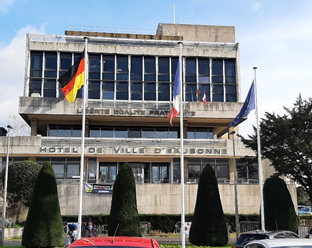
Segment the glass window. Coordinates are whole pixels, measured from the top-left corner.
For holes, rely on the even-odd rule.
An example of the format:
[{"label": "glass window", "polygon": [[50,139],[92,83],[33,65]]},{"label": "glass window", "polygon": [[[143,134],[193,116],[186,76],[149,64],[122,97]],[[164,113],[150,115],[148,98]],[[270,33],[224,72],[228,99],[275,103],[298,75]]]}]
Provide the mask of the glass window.
[{"label": "glass window", "polygon": [[169,57],[159,57],[158,60],[158,81],[163,81],[168,82],[170,81],[169,76]]},{"label": "glass window", "polygon": [[236,102],[236,85],[227,85],[225,86],[226,94],[226,102]]},{"label": "glass window", "polygon": [[176,58],[171,58],[171,82],[174,82],[175,76],[177,69],[178,61],[178,57],[174,57]]},{"label": "glass window", "polygon": [[212,62],[212,76],[222,76],[223,74],[223,60],[221,59],[213,59]]},{"label": "glass window", "polygon": [[128,56],[122,56],[118,55],[117,58],[117,80],[128,80]]},{"label": "glass window", "polygon": [[156,100],[156,83],[144,83],[144,100]]},{"label": "glass window", "polygon": [[96,54],[90,54],[89,57],[89,79],[100,79],[100,64],[101,56]]},{"label": "glass window", "polygon": [[128,100],[128,82],[117,82],[116,89],[116,99],[119,100]]},{"label": "glass window", "polygon": [[168,128],[164,128],[156,127],[155,134],[155,138],[167,138],[168,136]]},{"label": "glass window", "polygon": [[101,84],[100,86],[100,81],[89,81],[88,90],[88,99],[100,99],[100,88]]},{"label": "glass window", "polygon": [[42,70],[43,56],[43,52],[35,52],[31,51],[30,69],[30,77],[42,77]]},{"label": "glass window", "polygon": [[155,61],[155,57],[144,57],[144,71],[145,69],[144,77],[144,81],[156,81],[156,70]]},{"label": "glass window", "polygon": [[65,53],[61,52],[60,55],[60,68],[59,77],[61,77],[72,65],[72,54],[70,53]]},{"label": "glass window", "polygon": [[113,100],[114,98],[114,82],[108,81],[104,81],[102,84],[102,99],[108,100],[109,99]]},{"label": "glass window", "polygon": [[45,66],[44,77],[52,78],[56,78],[57,76],[57,53],[55,52],[45,52]]},{"label": "glass window", "polygon": [[64,178],[65,172],[65,165],[63,164],[56,164],[52,162],[52,167],[54,171],[56,179],[57,178]]},{"label": "glass window", "polygon": [[121,127],[116,127],[115,130],[115,137],[118,138],[126,138],[128,137],[128,133],[127,128]]},{"label": "glass window", "polygon": [[40,79],[30,79],[29,82],[29,95],[30,97],[32,93],[39,93],[41,95],[42,80]]},{"label": "glass window", "polygon": [[131,67],[130,80],[133,81],[142,81],[142,57],[136,56],[131,56]]},{"label": "glass window", "polygon": [[141,128],[134,127],[130,127],[129,130],[129,136],[127,137],[132,138],[141,138]]},{"label": "glass window", "polygon": [[73,126],[72,131],[72,137],[81,137],[82,135],[82,127],[80,126]]},{"label": "glass window", "polygon": [[212,98],[214,99],[211,99],[215,102],[223,102],[223,85],[213,85],[213,94]]},{"label": "glass window", "polygon": [[153,138],[155,137],[154,128],[149,128],[145,127],[147,128],[142,128],[142,138]]},{"label": "glass window", "polygon": [[115,59],[113,55],[103,55],[103,79],[108,80],[114,80],[115,64]]},{"label": "glass window", "polygon": [[99,177],[102,182],[111,183],[112,183],[116,180],[117,170],[117,163],[111,162],[100,162],[99,164],[99,168],[100,172],[99,173]]},{"label": "glass window", "polygon": [[169,167],[167,163],[152,163],[152,182],[156,183],[160,183],[169,182]]},{"label": "glass window", "polygon": [[134,83],[132,81],[131,86],[131,100],[142,100],[142,82],[138,82]]},{"label": "glass window", "polygon": [[185,81],[188,82],[196,82],[196,59],[194,58],[186,58],[185,76]]},{"label": "glass window", "polygon": [[72,178],[74,176],[79,176],[80,174],[80,163],[76,164],[68,164],[67,167],[67,178]]},{"label": "glass window", "polygon": [[92,137],[101,137],[100,132],[100,127],[98,126],[90,126],[89,129],[89,136]]},{"label": "glass window", "polygon": [[58,127],[58,137],[71,137],[71,126],[61,125],[60,125]]},{"label": "glass window", "polygon": [[43,96],[46,97],[51,97],[55,98],[56,96],[56,80],[50,79],[45,79],[44,81],[44,85]]},{"label": "glass window", "polygon": [[112,127],[103,127],[102,126],[101,131],[100,137],[114,137],[114,128]]},{"label": "glass window", "polygon": [[170,101],[170,84],[169,82],[167,83],[158,83],[158,101]]}]

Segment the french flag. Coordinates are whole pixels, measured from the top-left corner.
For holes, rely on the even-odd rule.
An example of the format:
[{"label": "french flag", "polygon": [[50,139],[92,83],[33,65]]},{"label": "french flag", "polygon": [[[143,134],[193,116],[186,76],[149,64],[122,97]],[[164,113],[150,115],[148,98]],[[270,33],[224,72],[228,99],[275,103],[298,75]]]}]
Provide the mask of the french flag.
[{"label": "french flag", "polygon": [[173,91],[173,106],[168,116],[166,116],[170,119],[169,122],[171,126],[172,124],[172,119],[178,115],[179,114],[180,100],[180,69],[179,65],[180,61],[178,59],[178,62],[175,77]]},{"label": "french flag", "polygon": [[204,104],[208,103],[206,101],[206,95],[204,90],[202,97],[202,101],[204,102]]}]

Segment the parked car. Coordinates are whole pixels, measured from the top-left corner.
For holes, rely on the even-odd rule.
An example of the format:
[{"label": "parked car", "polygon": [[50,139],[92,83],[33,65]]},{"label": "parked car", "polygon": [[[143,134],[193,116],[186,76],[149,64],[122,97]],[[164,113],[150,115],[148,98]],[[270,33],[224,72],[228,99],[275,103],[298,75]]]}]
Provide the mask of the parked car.
[{"label": "parked car", "polygon": [[311,248],[312,246],[312,240],[304,239],[298,238],[300,239],[273,239],[259,240],[255,240],[250,242],[243,247],[246,248],[260,248],[258,247],[265,248],[290,248],[288,247],[295,248]]},{"label": "parked car", "polygon": [[305,237],[305,238],[309,238],[312,239],[312,227],[309,232]]},{"label": "parked car", "polygon": [[245,246],[248,243],[253,240],[272,239],[292,238],[301,238],[296,233],[289,231],[269,231],[255,230],[257,231],[253,231],[242,233],[239,237],[236,242],[232,247],[233,248],[241,248]]},{"label": "parked car", "polygon": [[312,211],[311,207],[303,207],[298,211],[298,215],[306,215],[304,214],[308,215],[312,215]]},{"label": "parked car", "polygon": [[152,238],[132,237],[128,237],[116,236],[114,237],[108,236],[104,237],[97,237],[85,238],[81,238],[77,240],[68,246],[68,248],[73,247],[85,248],[88,247],[97,247],[95,248],[104,247],[108,247],[113,248],[111,247],[130,248],[159,248],[159,246],[156,240]]}]

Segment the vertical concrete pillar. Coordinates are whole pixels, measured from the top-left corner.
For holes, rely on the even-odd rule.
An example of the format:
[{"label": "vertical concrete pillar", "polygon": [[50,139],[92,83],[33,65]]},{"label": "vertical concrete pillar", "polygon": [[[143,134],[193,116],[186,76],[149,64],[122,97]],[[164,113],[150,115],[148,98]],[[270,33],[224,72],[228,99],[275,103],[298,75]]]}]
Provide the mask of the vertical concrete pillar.
[{"label": "vertical concrete pillar", "polygon": [[37,124],[36,119],[31,119],[31,136],[37,136]]},{"label": "vertical concrete pillar", "polygon": [[89,121],[87,118],[85,121],[85,137],[89,137]]}]

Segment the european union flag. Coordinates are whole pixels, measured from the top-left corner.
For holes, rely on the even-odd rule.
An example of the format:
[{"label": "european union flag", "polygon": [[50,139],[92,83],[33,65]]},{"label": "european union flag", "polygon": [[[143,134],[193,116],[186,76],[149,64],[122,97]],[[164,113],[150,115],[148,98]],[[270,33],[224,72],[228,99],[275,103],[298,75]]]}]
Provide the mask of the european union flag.
[{"label": "european union flag", "polygon": [[237,124],[241,119],[245,117],[249,114],[251,110],[255,109],[255,102],[254,85],[254,81],[253,81],[248,93],[248,94],[244,103],[240,111],[233,121],[231,122],[227,128],[228,129],[233,126]]}]

